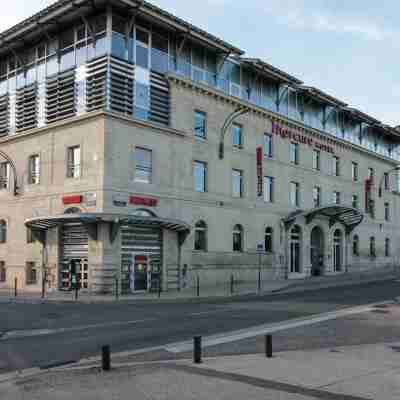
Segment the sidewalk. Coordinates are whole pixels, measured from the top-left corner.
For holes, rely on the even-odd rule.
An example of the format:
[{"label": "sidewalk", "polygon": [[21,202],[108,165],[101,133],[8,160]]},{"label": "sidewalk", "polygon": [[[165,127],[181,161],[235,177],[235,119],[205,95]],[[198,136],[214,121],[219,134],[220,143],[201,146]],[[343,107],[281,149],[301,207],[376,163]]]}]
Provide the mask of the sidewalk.
[{"label": "sidewalk", "polygon": [[[261,294],[268,295],[300,292],[335,287],[343,287],[345,286],[400,279],[400,271],[391,269],[386,270],[361,272],[319,277],[314,277],[303,280],[292,280],[266,281],[262,282],[262,289]],[[233,294],[229,285],[225,285],[200,288],[200,292],[198,297],[196,288],[187,288],[180,291],[162,292],[160,296],[156,293],[135,294],[118,296],[118,301],[154,302],[196,301],[199,299],[210,299],[231,298],[241,296],[258,295],[257,281],[251,283],[238,283],[234,286]],[[15,298],[11,289],[7,290],[0,290],[0,302],[46,302],[50,301],[57,302],[76,302],[74,292],[55,292],[47,293],[45,299],[42,299],[40,293],[19,292],[17,298]],[[81,303],[117,302],[115,295],[94,295],[89,293],[80,292],[77,300]]]},{"label": "sidewalk", "polygon": [[159,363],[114,364],[111,372],[105,373],[94,367],[63,368],[11,381],[0,383],[0,397],[8,400],[33,399],[49,400],[54,399],[72,400],[113,399],[117,400],[144,399],[164,400],[189,399],[218,399],[241,400],[245,398],[251,399],[296,400],[363,400],[368,399],[391,400],[400,398],[400,343],[335,348],[331,350],[299,351],[277,353],[271,360],[262,355],[245,355],[205,359],[201,365],[195,365],[189,360]]}]

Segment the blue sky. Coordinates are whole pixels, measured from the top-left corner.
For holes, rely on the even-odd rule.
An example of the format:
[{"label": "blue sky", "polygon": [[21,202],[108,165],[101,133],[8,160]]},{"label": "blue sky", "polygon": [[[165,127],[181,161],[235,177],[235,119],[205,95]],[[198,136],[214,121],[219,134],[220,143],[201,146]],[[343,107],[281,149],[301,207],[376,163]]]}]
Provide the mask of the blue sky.
[{"label": "blue sky", "polygon": [[[260,58],[298,77],[308,85],[313,85],[391,125],[400,125],[400,117],[398,108],[400,103],[400,82],[397,71],[400,55],[400,28],[397,21],[400,8],[400,3],[394,0],[373,1],[369,0],[230,0],[152,0],[153,3],[245,50],[247,55]],[[5,29],[54,2],[50,0],[15,0],[0,17],[0,31]]]}]

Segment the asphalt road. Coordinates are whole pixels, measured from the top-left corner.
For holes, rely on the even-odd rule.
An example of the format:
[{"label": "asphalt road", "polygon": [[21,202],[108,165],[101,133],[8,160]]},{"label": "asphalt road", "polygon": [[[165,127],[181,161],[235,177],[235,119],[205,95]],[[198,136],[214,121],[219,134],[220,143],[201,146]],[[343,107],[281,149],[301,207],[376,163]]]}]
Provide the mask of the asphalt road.
[{"label": "asphalt road", "polygon": [[105,344],[111,345],[113,352],[139,349],[187,340],[196,335],[209,335],[219,333],[326,312],[348,307],[390,300],[400,296],[400,282],[393,281],[317,290],[307,292],[209,301],[165,303],[135,303],[80,304],[62,303],[26,304],[0,303],[0,373],[34,367],[46,367],[99,354],[100,347]]}]

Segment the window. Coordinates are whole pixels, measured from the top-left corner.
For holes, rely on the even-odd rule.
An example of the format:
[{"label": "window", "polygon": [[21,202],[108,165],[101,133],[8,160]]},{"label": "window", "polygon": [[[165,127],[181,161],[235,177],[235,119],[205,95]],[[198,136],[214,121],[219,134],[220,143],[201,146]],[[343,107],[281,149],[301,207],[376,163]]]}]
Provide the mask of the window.
[{"label": "window", "polygon": [[240,225],[235,225],[234,229],[233,230],[233,251],[236,252],[242,252],[243,250],[243,227]]},{"label": "window", "polygon": [[243,174],[241,170],[232,169],[232,196],[238,198],[242,197],[242,188]]},{"label": "window", "polygon": [[69,147],[67,151],[68,162],[67,167],[67,177],[70,178],[79,178],[81,174],[81,150],[80,146],[72,146],[74,147]]},{"label": "window", "polygon": [[314,149],[313,152],[313,169],[319,171],[320,169],[320,151]]},{"label": "window", "polygon": [[232,146],[238,148],[242,148],[242,126],[238,124],[233,124],[231,129],[232,141]]},{"label": "window", "polygon": [[314,208],[317,208],[321,206],[321,189],[319,186],[315,186],[313,189],[313,202]]},{"label": "window", "polygon": [[40,182],[40,159],[39,155],[33,155],[29,157],[29,175],[28,180],[29,178],[29,184],[39,184]]},{"label": "window", "polygon": [[374,179],[374,169],[372,168],[368,168],[368,177],[372,182]]},{"label": "window", "polygon": [[333,194],[333,203],[336,204],[340,204],[341,201],[340,196],[341,198],[340,193],[341,192],[336,191],[334,191]]},{"label": "window", "polygon": [[290,143],[289,146],[289,161],[297,165],[299,161],[298,158],[298,144],[296,143]]},{"label": "window", "polygon": [[354,235],[353,237],[353,241],[352,248],[353,256],[359,256],[359,239],[358,235]]},{"label": "window", "polygon": [[6,243],[7,239],[7,225],[6,221],[2,220],[0,220],[0,243]]},{"label": "window", "polygon": [[391,239],[387,238],[385,240],[385,257],[390,257],[391,252],[390,245],[390,240]]},{"label": "window", "polygon": [[274,182],[274,178],[266,176],[264,178],[264,201],[270,203],[274,202],[273,201],[274,188],[273,187]]},{"label": "window", "polygon": [[205,222],[204,221],[200,221],[196,223],[195,228],[195,229],[194,250],[199,251],[207,251],[207,226]]},{"label": "window", "polygon": [[370,257],[376,257],[376,250],[375,241],[375,237],[370,237]]},{"label": "window", "polygon": [[0,189],[7,189],[9,188],[10,176],[10,166],[9,162],[1,162],[0,165]]},{"label": "window", "polygon": [[335,176],[340,176],[340,161],[339,157],[335,156],[333,156],[332,161],[332,174]]},{"label": "window", "polygon": [[146,183],[150,184],[152,181],[152,150],[145,149],[138,147],[135,150],[135,182]]},{"label": "window", "polygon": [[206,163],[198,161],[194,161],[194,181],[195,191],[200,192],[206,192],[207,190],[206,184],[207,174],[207,167]]},{"label": "window", "polygon": [[299,199],[299,183],[295,182],[290,182],[290,205],[294,207],[298,207],[300,202]]},{"label": "window", "polygon": [[264,156],[268,157],[272,157],[273,153],[273,142],[272,135],[270,134],[264,134]]},{"label": "window", "polygon": [[388,202],[387,201],[384,205],[384,215],[385,221],[389,221],[390,219],[390,206]]},{"label": "window", "polygon": [[194,126],[195,136],[199,138],[203,138],[203,140],[206,136],[206,131],[207,127],[206,120],[206,113],[199,111],[195,111],[194,116]]},{"label": "window", "polygon": [[2,283],[6,282],[6,270],[5,263],[4,261],[0,261],[0,283]]},{"label": "window", "polygon": [[387,192],[388,191],[390,190],[390,182],[389,173],[384,173],[384,188]]},{"label": "window", "polygon": [[359,178],[358,163],[354,162],[352,162],[352,179],[354,182],[358,181]]},{"label": "window", "polygon": [[273,230],[271,227],[267,227],[265,231],[265,252],[273,253]]},{"label": "window", "polygon": [[37,283],[37,275],[36,264],[33,262],[26,262],[26,284],[28,285],[32,285]]},{"label": "window", "polygon": [[352,207],[356,209],[360,208],[359,207],[359,202],[358,195],[354,194],[353,196],[352,194]]},{"label": "window", "polygon": [[26,233],[27,243],[30,244],[34,242],[34,240],[33,233],[31,228],[27,227],[26,229]]}]

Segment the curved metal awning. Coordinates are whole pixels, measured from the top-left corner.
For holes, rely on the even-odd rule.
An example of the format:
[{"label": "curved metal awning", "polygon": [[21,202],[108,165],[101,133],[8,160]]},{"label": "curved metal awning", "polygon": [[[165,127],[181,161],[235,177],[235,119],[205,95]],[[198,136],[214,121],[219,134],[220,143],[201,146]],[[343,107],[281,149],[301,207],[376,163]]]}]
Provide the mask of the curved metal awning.
[{"label": "curved metal awning", "polygon": [[307,224],[311,223],[313,219],[320,216],[324,217],[329,218],[331,227],[338,222],[345,226],[347,231],[351,231],[355,228],[360,224],[361,224],[364,218],[364,214],[360,210],[350,207],[339,205],[331,205],[329,206],[321,207],[306,211],[297,211],[291,214],[283,220],[286,225],[290,225],[295,222],[297,218],[301,217],[305,218]]},{"label": "curved metal awning", "polygon": [[127,214],[88,213],[79,213],[75,214],[66,214],[54,216],[47,216],[31,218],[25,221],[25,225],[29,228],[35,231],[45,231],[49,229],[69,223],[76,223],[91,224],[101,222],[105,222],[117,224],[133,224],[142,226],[162,228],[175,231],[184,234],[189,234],[191,229],[189,225],[184,222],[174,219],[153,217],[141,216],[135,216]]}]

